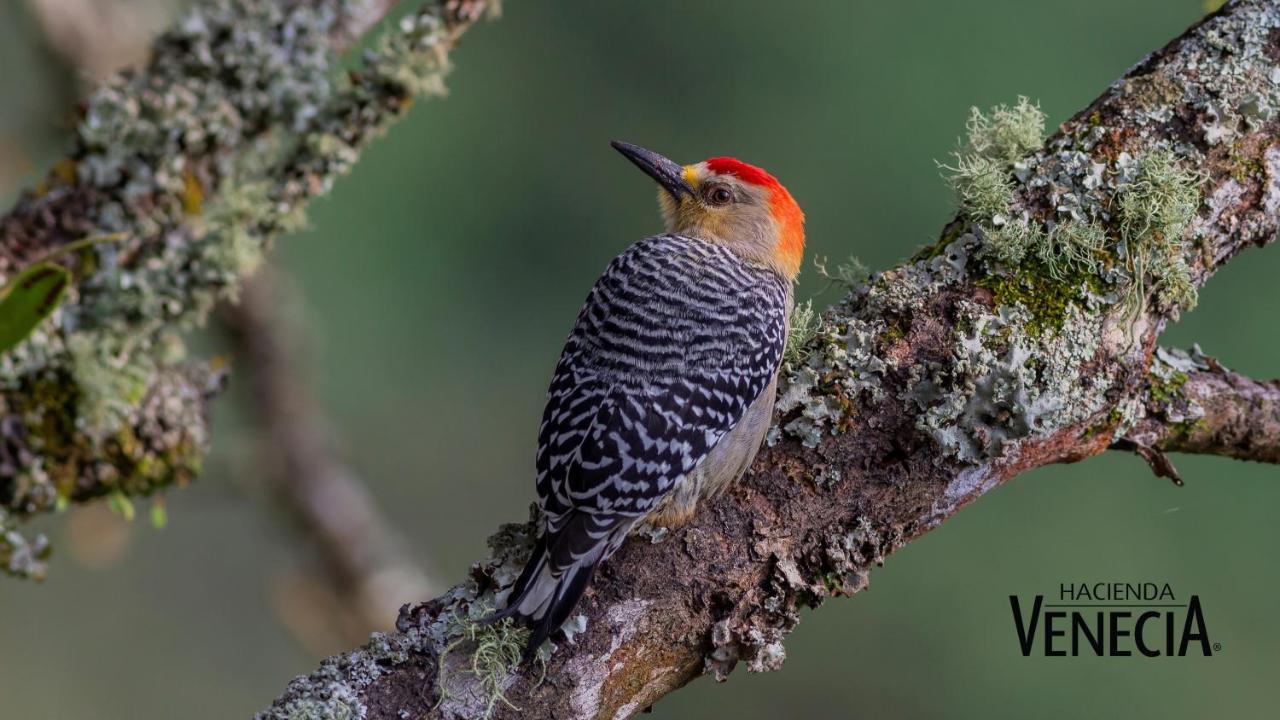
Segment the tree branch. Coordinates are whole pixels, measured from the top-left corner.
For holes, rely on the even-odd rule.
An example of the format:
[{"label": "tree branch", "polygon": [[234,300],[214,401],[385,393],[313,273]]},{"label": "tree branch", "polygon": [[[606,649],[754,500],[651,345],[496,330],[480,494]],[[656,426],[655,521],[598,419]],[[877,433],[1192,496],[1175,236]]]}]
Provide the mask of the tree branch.
[{"label": "tree branch", "polygon": [[657,543],[634,537],[601,571],[572,622],[573,640],[561,640],[546,666],[506,672],[502,664],[473,666],[476,639],[490,652],[507,641],[504,625],[477,631],[472,622],[501,602],[529,547],[532,525],[508,525],[490,540],[494,556],[443,597],[402,610],[395,634],[378,635],[363,648],[329,659],[312,675],[296,679],[262,717],[503,717],[628,718],[703,673],[721,678],[741,661],[754,671],[776,668],[785,656],[782,640],[798,621],[797,609],[863,589],[873,566],[992,488],[1032,467],[1096,456],[1144,422],[1155,343],[1161,331],[1217,268],[1248,246],[1270,243],[1280,222],[1280,164],[1273,78],[1280,77],[1280,5],[1272,0],[1233,2],[1133,68],[1036,151],[1014,145],[988,148],[990,123],[1018,123],[1034,109],[1021,105],[972,122],[970,150],[952,170],[964,207],[934,247],[854,288],[848,298],[829,310],[781,382],[778,424],[745,480],[702,509],[688,526]]},{"label": "tree branch", "polygon": [[39,577],[43,539],[28,543],[12,528],[17,521],[72,503],[113,495],[147,495],[195,477],[208,441],[207,404],[223,373],[185,359],[180,333],[203,320],[218,299],[234,296],[240,280],[256,267],[272,238],[301,224],[303,206],[349,169],[365,144],[404,112],[415,96],[439,94],[456,39],[491,5],[485,0],[428,1],[381,37],[354,71],[342,71],[337,53],[393,6],[384,0],[206,0],[157,41],[145,69],[123,73],[87,99],[71,154],[0,221],[0,274],[6,279],[48,251],[83,237],[122,232],[124,241],[99,244],[76,260],[77,283],[62,306],[19,346],[0,356],[0,360],[0,571]]},{"label": "tree branch", "polygon": [[1157,350],[1146,395],[1143,417],[1125,433],[1124,439],[1138,446],[1164,452],[1206,454],[1269,463],[1280,463],[1280,381],[1257,381],[1229,370],[1213,359],[1196,351],[1189,353],[1162,349]]},{"label": "tree branch", "polygon": [[[298,330],[291,317],[295,304],[286,274],[267,266],[246,282],[238,301],[214,316],[220,332],[228,336],[251,389],[246,396],[254,423],[259,425],[259,450],[264,468],[261,478],[271,491],[265,501],[291,518],[302,552],[317,561],[284,574],[273,583],[278,618],[311,653],[324,655],[361,641],[373,630],[389,629],[402,602],[430,595],[435,590],[417,563],[412,559],[356,473],[341,460],[334,440],[308,386]],[[77,79],[100,81],[143,55],[157,28],[168,24],[177,11],[172,0],[27,0],[28,9],[41,25],[43,38],[64,69],[69,92]],[[396,4],[390,0],[377,0],[347,5],[342,38],[335,38],[335,48],[364,33]]]}]

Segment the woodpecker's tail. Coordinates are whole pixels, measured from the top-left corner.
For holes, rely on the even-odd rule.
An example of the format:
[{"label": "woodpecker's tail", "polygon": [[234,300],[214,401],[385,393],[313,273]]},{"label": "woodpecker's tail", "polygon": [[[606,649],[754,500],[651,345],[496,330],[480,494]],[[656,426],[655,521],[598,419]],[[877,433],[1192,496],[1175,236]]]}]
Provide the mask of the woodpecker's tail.
[{"label": "woodpecker's tail", "polygon": [[511,617],[528,625],[532,632],[522,660],[528,662],[547,638],[564,623],[574,609],[589,583],[598,564],[612,554],[626,537],[635,518],[608,514],[591,514],[573,511],[559,528],[543,533],[522,573],[513,586],[506,607],[491,617],[492,622]]}]

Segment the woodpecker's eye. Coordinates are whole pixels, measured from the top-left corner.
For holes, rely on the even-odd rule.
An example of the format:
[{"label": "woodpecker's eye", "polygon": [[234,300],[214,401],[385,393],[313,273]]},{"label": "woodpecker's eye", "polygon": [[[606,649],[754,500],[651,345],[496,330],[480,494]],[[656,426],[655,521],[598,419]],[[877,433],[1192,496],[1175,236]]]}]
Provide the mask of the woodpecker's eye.
[{"label": "woodpecker's eye", "polygon": [[716,185],[709,188],[706,194],[706,199],[709,204],[717,206],[721,206],[726,205],[733,200],[733,193],[729,187],[722,185]]}]

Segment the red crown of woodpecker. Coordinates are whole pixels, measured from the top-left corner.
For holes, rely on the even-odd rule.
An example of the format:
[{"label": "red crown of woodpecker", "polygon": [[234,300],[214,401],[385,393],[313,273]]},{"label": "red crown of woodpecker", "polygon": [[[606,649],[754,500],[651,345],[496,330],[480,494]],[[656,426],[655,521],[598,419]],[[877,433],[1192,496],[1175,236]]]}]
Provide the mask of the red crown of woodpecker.
[{"label": "red crown of woodpecker", "polygon": [[764,188],[768,191],[770,202],[770,213],[779,227],[780,236],[776,252],[780,261],[794,272],[798,271],[802,259],[805,242],[804,227],[804,214],[790,193],[773,175],[761,168],[730,157],[715,157],[704,161],[707,169],[719,175],[731,175],[744,182]]}]

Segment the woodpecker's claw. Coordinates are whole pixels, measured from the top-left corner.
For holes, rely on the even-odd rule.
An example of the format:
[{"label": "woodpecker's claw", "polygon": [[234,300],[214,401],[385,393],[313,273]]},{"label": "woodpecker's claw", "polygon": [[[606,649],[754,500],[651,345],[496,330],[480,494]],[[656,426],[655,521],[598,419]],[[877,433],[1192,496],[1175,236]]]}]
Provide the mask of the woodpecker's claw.
[{"label": "woodpecker's claw", "polygon": [[629,143],[612,140],[611,145],[617,150],[654,179],[678,201],[682,195],[693,195],[693,189],[685,179],[683,166],[659,154]]}]

